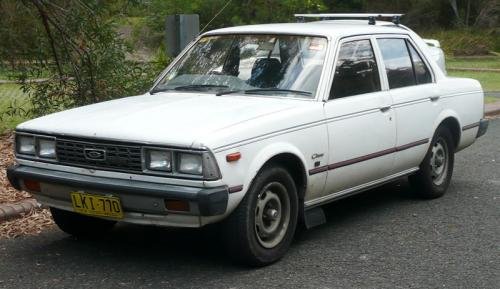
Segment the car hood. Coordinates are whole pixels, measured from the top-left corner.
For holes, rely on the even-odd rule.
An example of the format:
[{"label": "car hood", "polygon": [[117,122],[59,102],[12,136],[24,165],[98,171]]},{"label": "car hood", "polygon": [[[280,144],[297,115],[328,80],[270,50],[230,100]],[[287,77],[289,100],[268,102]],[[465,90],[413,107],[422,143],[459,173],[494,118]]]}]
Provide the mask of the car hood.
[{"label": "car hood", "polygon": [[220,130],[229,128],[256,118],[293,108],[298,103],[289,100],[265,97],[257,97],[230,95],[224,96],[216,96],[211,94],[175,93],[159,93],[154,95],[148,94],[109,101],[68,110],[48,115],[20,124],[16,130],[58,135],[73,136],[146,143],[187,147],[197,147],[203,145],[199,140]]}]

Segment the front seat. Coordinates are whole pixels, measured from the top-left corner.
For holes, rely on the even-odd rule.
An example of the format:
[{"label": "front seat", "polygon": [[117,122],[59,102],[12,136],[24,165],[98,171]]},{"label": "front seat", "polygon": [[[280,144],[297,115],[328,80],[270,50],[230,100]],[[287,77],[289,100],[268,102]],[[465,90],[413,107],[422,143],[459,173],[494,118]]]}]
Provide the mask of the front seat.
[{"label": "front seat", "polygon": [[278,59],[272,58],[261,58],[256,60],[252,68],[251,75],[248,80],[248,84],[255,87],[264,88],[271,88],[276,87],[281,79],[281,63]]}]

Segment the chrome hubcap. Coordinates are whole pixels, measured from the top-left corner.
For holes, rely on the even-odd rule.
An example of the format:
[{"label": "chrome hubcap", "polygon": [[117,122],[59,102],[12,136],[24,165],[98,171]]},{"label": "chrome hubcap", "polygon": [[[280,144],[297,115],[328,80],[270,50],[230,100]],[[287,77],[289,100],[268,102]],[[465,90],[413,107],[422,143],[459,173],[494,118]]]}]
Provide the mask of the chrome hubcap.
[{"label": "chrome hubcap", "polygon": [[284,239],[290,219],[290,202],[286,188],[281,183],[273,182],[265,186],[258,196],[257,203],[255,210],[255,230],[257,239],[262,246],[266,248],[272,248],[279,244]]},{"label": "chrome hubcap", "polygon": [[434,144],[432,148],[431,155],[430,163],[431,169],[431,176],[434,184],[439,185],[443,183],[446,178],[447,174],[448,162],[448,148],[446,142],[440,137]]}]

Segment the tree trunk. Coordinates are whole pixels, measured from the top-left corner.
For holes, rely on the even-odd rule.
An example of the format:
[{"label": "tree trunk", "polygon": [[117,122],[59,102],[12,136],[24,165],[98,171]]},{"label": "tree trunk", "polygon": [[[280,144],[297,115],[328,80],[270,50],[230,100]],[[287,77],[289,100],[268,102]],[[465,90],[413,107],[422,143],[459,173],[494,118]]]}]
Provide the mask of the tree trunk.
[{"label": "tree trunk", "polygon": [[49,23],[48,22],[48,17],[45,10],[43,8],[39,2],[39,1],[34,0],[36,1],[32,1],[32,2],[37,9],[42,20],[42,22],[46,31],[47,37],[48,37],[55,63],[56,63],[58,70],[60,78],[61,79],[63,79],[63,73],[59,59],[52,34]]},{"label": "tree trunk", "polygon": [[465,17],[465,26],[468,27],[469,25],[470,9],[470,4],[471,6],[470,0],[467,0],[466,16]]},{"label": "tree trunk", "polygon": [[461,22],[461,21],[458,9],[457,0],[449,0],[449,2],[451,6],[456,18],[459,23]]}]

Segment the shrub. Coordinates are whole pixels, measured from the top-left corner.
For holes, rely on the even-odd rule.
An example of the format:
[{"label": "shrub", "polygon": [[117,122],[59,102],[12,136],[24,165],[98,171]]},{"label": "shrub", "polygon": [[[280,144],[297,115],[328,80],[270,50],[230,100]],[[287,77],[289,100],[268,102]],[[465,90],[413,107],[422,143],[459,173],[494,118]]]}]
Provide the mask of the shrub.
[{"label": "shrub", "polygon": [[439,40],[446,55],[453,56],[487,55],[496,50],[496,46],[498,41],[495,36],[495,32],[493,30],[489,31],[479,30],[468,30],[464,29],[462,30],[444,30],[423,32],[422,35],[426,38],[430,38]]},{"label": "shrub", "polygon": [[[63,7],[33,0],[34,1],[23,1],[19,10],[11,10],[15,13],[24,13],[28,10],[30,15],[37,15],[39,22],[34,28],[24,27],[20,29],[34,29],[40,32],[37,36],[37,49],[27,50],[9,64],[15,68],[16,77],[21,83],[22,89],[27,93],[31,103],[28,113],[32,116],[37,116],[68,108],[94,103],[124,96],[137,94],[145,92],[160,69],[154,65],[134,62],[126,60],[126,53],[130,51],[124,40],[119,37],[115,23],[106,17],[106,10],[100,6],[100,1],[84,3],[80,1],[68,1],[62,2]],[[40,77],[47,74],[45,82],[30,82],[30,78]]]}]

